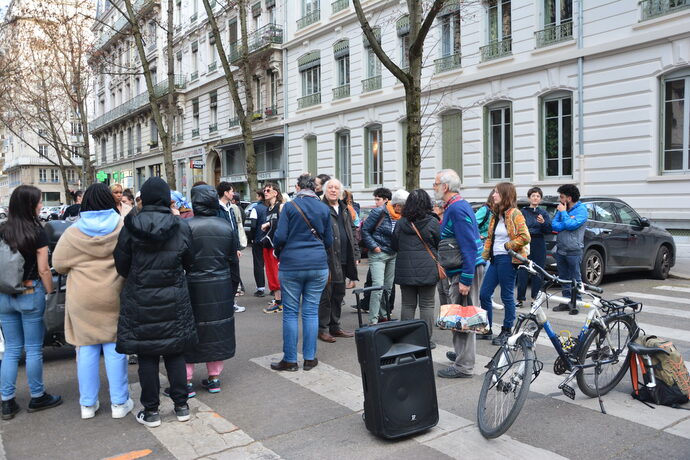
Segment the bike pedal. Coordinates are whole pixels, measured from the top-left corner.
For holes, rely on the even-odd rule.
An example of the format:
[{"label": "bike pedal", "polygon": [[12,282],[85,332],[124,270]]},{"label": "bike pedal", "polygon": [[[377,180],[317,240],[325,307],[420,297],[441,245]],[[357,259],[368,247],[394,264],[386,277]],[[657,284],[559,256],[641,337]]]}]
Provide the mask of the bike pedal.
[{"label": "bike pedal", "polygon": [[576,399],[575,398],[575,389],[567,385],[564,385],[561,389],[564,395],[568,397],[572,400]]}]

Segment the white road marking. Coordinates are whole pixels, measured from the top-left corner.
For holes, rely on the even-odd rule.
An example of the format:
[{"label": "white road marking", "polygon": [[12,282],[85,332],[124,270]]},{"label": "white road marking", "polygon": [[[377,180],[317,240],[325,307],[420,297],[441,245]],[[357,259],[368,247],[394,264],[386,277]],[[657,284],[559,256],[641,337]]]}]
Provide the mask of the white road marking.
[{"label": "white road marking", "polygon": [[[413,437],[419,442],[454,458],[466,458],[469,452],[480,452],[483,459],[527,458],[532,459],[550,459],[565,458],[553,452],[526,444],[516,440],[507,435],[490,441],[483,438],[473,422],[444,410],[439,410],[439,424],[426,433]],[[338,403],[358,413],[363,410],[363,394],[361,378],[357,376],[333,367],[320,361],[318,366],[310,371],[278,372],[280,376],[330,400]],[[250,359],[259,366],[270,369],[270,362],[281,359],[282,353]]]},{"label": "white road marking", "polygon": [[[161,393],[159,410],[163,423],[157,428],[147,428],[177,460],[190,460],[204,457],[216,459],[281,459],[278,455],[258,442],[196,398],[189,399],[188,403],[192,417],[188,422],[178,422],[175,416],[172,400]],[[133,400],[138,401],[141,389],[140,384],[131,384],[130,393]],[[161,388],[167,387],[167,378],[161,374]],[[138,403],[132,413],[134,417],[142,408]]]},{"label": "white road marking", "polygon": [[[668,432],[675,435],[690,439],[690,414],[686,411],[664,406],[655,406],[657,409],[650,409],[634,399],[627,393],[614,390],[602,397],[608,415],[614,416],[625,420]],[[551,372],[547,371],[545,367],[530,387],[530,391],[598,412],[600,412],[598,399],[588,397],[581,393],[575,382],[571,385],[577,389],[575,400],[571,400],[561,393],[558,386],[567,376],[559,376]],[[434,361],[443,364],[451,364],[445,356],[447,351],[453,351],[452,347],[438,345],[431,355]],[[473,374],[482,375],[486,372],[484,367],[492,358],[476,354],[476,361]],[[548,338],[540,336],[537,343],[552,346]],[[629,379],[629,372],[622,379]],[[528,402],[525,410],[530,410]],[[543,338],[547,343],[541,343]]]},{"label": "white road marking", "polygon": [[665,286],[655,286],[654,289],[665,290],[676,292],[690,293],[690,287],[674,286],[667,286],[663,285]]},{"label": "white road marking", "polygon": [[690,319],[690,310],[667,308],[661,307],[644,304],[642,310],[641,315],[646,316],[649,314],[653,314],[678,318]]},{"label": "white road marking", "polygon": [[676,303],[690,305],[690,299],[684,298],[645,293],[635,292],[622,292],[624,293],[615,294],[616,297],[629,297],[634,300],[637,298],[649,299],[672,303]]}]

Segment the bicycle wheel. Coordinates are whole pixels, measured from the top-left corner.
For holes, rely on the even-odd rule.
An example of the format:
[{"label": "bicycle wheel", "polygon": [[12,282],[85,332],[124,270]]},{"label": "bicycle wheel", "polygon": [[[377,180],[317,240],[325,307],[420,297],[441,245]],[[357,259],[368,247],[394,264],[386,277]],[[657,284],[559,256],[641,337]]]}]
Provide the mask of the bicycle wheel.
[{"label": "bicycle wheel", "polygon": [[510,348],[507,344],[503,346],[492,362],[490,367],[485,376],[478,403],[477,416],[479,430],[486,439],[496,438],[506,432],[514,422],[523,406],[528,393],[533,374],[535,355],[529,338],[522,336],[514,347]]},{"label": "bicycle wheel", "polygon": [[[629,368],[629,363],[627,357],[627,345],[632,340],[637,328],[632,318],[625,316],[619,317],[604,317],[610,340],[610,345],[606,340],[599,328],[593,328],[589,330],[578,354],[578,360],[580,364],[593,364],[598,361],[603,361],[613,359],[614,361],[600,367],[601,372],[598,377],[599,394],[604,395],[614,388],[621,380]],[[577,376],[577,384],[583,393],[592,398],[597,397],[595,382],[596,366],[582,370]]]}]

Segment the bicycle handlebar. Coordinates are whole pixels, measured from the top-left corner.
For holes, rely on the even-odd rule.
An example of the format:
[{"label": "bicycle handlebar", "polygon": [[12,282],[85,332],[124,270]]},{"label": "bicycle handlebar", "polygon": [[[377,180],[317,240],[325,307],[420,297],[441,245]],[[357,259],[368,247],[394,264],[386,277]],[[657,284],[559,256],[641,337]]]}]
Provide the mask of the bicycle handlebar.
[{"label": "bicycle handlebar", "polygon": [[[545,269],[524,257],[512,250],[508,250],[508,254],[519,261],[528,266],[528,269],[534,270],[538,272],[547,279],[562,285],[566,285],[568,284],[575,285],[574,281],[570,280],[565,280],[561,279],[556,276],[549,274]],[[603,289],[596,286],[591,285],[583,283],[581,284],[588,290],[598,293],[604,293]]]}]

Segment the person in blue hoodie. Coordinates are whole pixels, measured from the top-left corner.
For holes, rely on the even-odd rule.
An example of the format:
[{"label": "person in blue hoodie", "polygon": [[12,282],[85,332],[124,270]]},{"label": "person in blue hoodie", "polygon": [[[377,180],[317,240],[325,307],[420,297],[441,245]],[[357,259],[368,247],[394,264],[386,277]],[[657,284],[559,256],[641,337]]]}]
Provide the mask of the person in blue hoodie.
[{"label": "person in blue hoodie", "polygon": [[319,363],[316,357],[317,339],[319,326],[318,309],[321,295],[327,283],[329,271],[327,251],[332,245],[333,235],[328,206],[319,199],[315,192],[315,179],[308,174],[303,174],[298,179],[295,193],[292,201],[285,204],[282,210],[273,242],[275,248],[280,255],[279,276],[283,305],[283,348],[284,356],[282,360],[271,364],[271,369],[278,371],[298,371],[297,356],[298,328],[298,317],[301,303],[303,330],[303,369],[307,371],[312,369]]},{"label": "person in blue hoodie", "polygon": [[[584,237],[588,215],[586,206],[579,201],[580,197],[579,189],[574,184],[565,184],[558,188],[560,204],[552,221],[552,230],[558,232],[556,243],[556,251],[555,255],[559,279],[576,280],[579,284],[582,280],[580,268],[584,250]],[[572,316],[578,312],[573,298],[569,304],[563,303],[553,308],[554,311],[568,311]],[[565,284],[562,288],[562,296],[571,298],[571,287]]]}]

